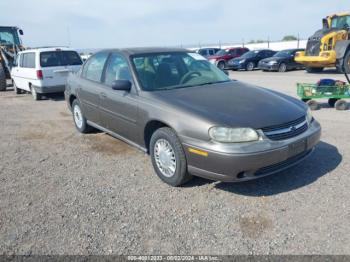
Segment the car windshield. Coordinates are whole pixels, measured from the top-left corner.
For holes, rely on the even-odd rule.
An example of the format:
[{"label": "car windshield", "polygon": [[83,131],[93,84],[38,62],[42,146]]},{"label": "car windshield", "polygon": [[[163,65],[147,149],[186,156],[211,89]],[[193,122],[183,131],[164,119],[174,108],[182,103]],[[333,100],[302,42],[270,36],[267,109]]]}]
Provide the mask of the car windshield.
[{"label": "car windshield", "polygon": [[293,51],[289,50],[283,50],[285,51],[280,51],[275,54],[274,57],[288,57],[292,55],[293,53]]},{"label": "car windshield", "polygon": [[250,51],[246,53],[241,56],[241,58],[251,58],[256,56],[259,52],[260,51]]},{"label": "car windshield", "polygon": [[204,85],[208,85],[217,83],[230,81],[229,77],[222,71],[210,63],[202,56],[196,53],[176,52],[172,52],[170,53],[157,53],[133,56],[132,61],[136,70],[138,80],[141,85],[143,90],[148,91],[175,89],[197,86]]},{"label": "car windshield", "polygon": [[343,29],[348,28],[350,27],[350,16],[343,16],[339,17],[335,17],[332,19],[331,28]]},{"label": "car windshield", "polygon": [[0,45],[20,45],[20,43],[16,29],[10,28],[0,28]]},{"label": "car windshield", "polygon": [[227,50],[219,50],[218,53],[217,51],[215,55],[218,56],[223,56],[227,54],[228,54],[229,51]]},{"label": "car windshield", "polygon": [[40,63],[41,67],[49,67],[62,66],[77,65],[81,65],[82,61],[80,57],[77,52],[73,51],[49,51],[47,52],[41,52],[40,57]]}]

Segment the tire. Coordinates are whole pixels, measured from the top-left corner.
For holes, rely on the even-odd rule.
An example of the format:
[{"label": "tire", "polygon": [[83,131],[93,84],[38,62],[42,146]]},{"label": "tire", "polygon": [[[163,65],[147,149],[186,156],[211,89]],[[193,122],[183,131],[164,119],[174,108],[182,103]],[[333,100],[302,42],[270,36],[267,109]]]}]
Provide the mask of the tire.
[{"label": "tire", "polygon": [[0,91],[6,91],[7,85],[6,76],[5,69],[1,63],[0,64]]},{"label": "tire", "polygon": [[37,101],[41,100],[41,94],[37,93],[34,87],[31,87],[31,93],[34,100]]},{"label": "tire", "polygon": [[335,106],[336,110],[341,110],[339,111],[348,110],[349,106],[349,105],[346,101],[341,99],[341,100],[336,101]]},{"label": "tire", "polygon": [[[182,185],[191,179],[192,177],[187,171],[187,162],[185,154],[181,144],[175,132],[171,129],[167,127],[159,129],[155,131],[151,138],[150,145],[150,153],[153,166],[159,178],[163,181],[169,185],[176,187]],[[171,166],[171,168],[166,168],[165,164],[161,162],[168,162],[167,166]]]},{"label": "tire", "polygon": [[282,63],[279,65],[278,72],[286,72],[287,70],[287,65],[284,63]]},{"label": "tire", "polygon": [[334,107],[335,107],[336,102],[340,99],[333,98],[329,98],[331,99],[328,99],[328,102],[329,106],[333,108]]},{"label": "tire", "polygon": [[21,94],[22,92],[22,90],[18,88],[14,80],[12,80],[13,84],[14,92],[17,94]]},{"label": "tire", "polygon": [[84,116],[82,112],[80,104],[78,100],[76,99],[75,99],[72,104],[72,109],[73,119],[76,129],[81,133],[89,133],[92,129],[92,127],[87,124],[87,120]]},{"label": "tire", "polygon": [[320,106],[318,102],[314,100],[310,100],[306,102],[306,103],[312,111],[319,110],[320,108]]},{"label": "tire", "polygon": [[324,68],[318,68],[310,67],[306,67],[306,71],[309,73],[318,73],[322,72]]},{"label": "tire", "polygon": [[255,64],[253,62],[249,62],[246,66],[246,71],[253,71],[255,67]]},{"label": "tire", "polygon": [[350,48],[346,53],[344,57],[343,68],[345,69],[345,73],[350,74]]},{"label": "tire", "polygon": [[224,70],[226,66],[226,63],[224,61],[220,61],[217,66],[219,69]]}]

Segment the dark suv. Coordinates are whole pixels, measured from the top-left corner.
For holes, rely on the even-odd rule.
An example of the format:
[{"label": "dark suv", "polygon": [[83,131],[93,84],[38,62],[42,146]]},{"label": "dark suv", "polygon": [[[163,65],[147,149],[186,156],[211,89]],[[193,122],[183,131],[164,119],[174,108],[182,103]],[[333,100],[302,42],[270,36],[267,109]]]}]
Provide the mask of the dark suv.
[{"label": "dark suv", "polygon": [[216,66],[222,70],[226,68],[227,66],[227,62],[231,59],[239,57],[244,54],[248,52],[249,50],[248,48],[234,47],[236,48],[231,48],[223,49],[219,51],[213,56],[208,57],[208,59],[211,63],[216,65]]}]

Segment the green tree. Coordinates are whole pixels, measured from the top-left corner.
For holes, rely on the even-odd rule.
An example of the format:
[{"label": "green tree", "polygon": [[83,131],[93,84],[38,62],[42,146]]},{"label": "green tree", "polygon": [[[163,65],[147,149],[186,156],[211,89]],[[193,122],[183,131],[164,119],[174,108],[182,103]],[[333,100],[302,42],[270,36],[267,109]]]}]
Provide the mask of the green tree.
[{"label": "green tree", "polygon": [[287,35],[283,37],[282,41],[294,41],[299,39],[296,37],[297,36],[292,35]]}]

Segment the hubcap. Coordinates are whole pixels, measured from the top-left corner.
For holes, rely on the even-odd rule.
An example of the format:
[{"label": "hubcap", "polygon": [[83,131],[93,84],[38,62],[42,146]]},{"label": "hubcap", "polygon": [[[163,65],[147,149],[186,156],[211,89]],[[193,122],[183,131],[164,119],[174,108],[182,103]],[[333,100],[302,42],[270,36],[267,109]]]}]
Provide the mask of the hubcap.
[{"label": "hubcap", "polygon": [[33,98],[36,99],[37,95],[35,89],[33,88],[32,87],[31,91]]},{"label": "hubcap", "polygon": [[154,148],[154,156],[156,164],[158,168],[165,177],[171,177],[175,174],[176,168],[176,160],[175,153],[172,147],[168,141],[164,139],[160,139],[156,141]]},{"label": "hubcap", "polygon": [[284,65],[283,63],[280,67],[280,71],[283,72],[285,71],[286,67],[285,63]]},{"label": "hubcap", "polygon": [[74,116],[74,120],[76,124],[79,127],[77,128],[81,128],[83,124],[83,119],[80,107],[76,105],[74,108],[73,112]]},{"label": "hubcap", "polygon": [[249,70],[253,70],[254,66],[252,63],[249,63],[248,68]]}]

